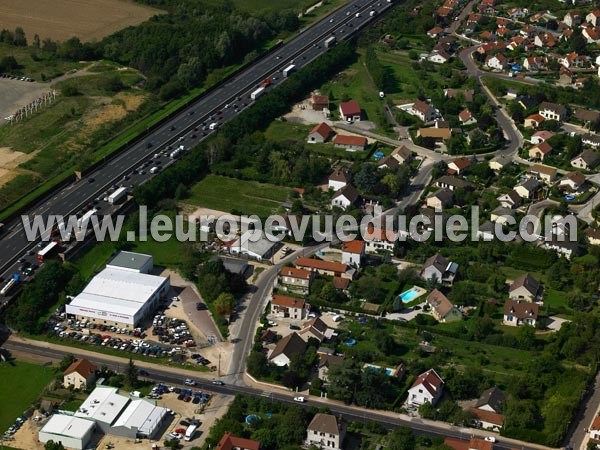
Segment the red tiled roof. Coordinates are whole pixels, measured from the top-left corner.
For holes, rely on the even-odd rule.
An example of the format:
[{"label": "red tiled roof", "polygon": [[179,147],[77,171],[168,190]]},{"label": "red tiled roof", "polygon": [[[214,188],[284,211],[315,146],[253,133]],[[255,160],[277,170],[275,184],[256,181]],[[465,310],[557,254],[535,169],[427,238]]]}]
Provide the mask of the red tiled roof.
[{"label": "red tiled roof", "polygon": [[469,444],[469,449],[472,450],[493,450],[493,444],[491,441],[487,441],[482,439],[478,439],[474,437],[471,437]]},{"label": "red tiled roof", "polygon": [[343,290],[348,289],[348,288],[350,284],[350,280],[345,278],[338,277],[334,277],[333,280],[333,284],[336,289],[340,289]]},{"label": "red tiled roof", "polygon": [[300,257],[295,262],[296,267],[300,267],[314,269],[324,270],[339,273],[343,273],[347,270],[347,265],[341,263],[326,261],[314,258]]},{"label": "red tiled roof", "polygon": [[446,437],[444,440],[444,444],[449,447],[453,448],[455,450],[469,450],[469,442],[464,440],[453,438]]},{"label": "red tiled roof", "polygon": [[272,304],[275,305],[290,308],[303,308],[305,304],[304,299],[300,298],[293,297],[275,294],[272,300]]},{"label": "red tiled roof", "polygon": [[344,116],[356,116],[361,114],[361,110],[359,105],[357,101],[353,100],[346,102],[342,102],[338,105],[341,111]]},{"label": "red tiled roof", "polygon": [[313,95],[312,98],[312,103],[315,104],[328,106],[329,102],[329,100],[328,96],[324,95]]},{"label": "red tiled roof", "polygon": [[71,373],[76,372],[86,378],[91,374],[96,371],[96,366],[86,359],[76,359],[64,372],[64,376]]},{"label": "red tiled roof", "polygon": [[365,246],[365,245],[364,241],[355,240],[347,242],[344,242],[342,246],[342,251],[345,252],[357,254],[362,254],[364,250]]},{"label": "red tiled roof", "polygon": [[333,132],[333,130],[329,125],[324,122],[322,122],[314,127],[310,132],[309,134],[316,133],[317,133],[323,137],[323,139],[327,139]]},{"label": "red tiled roof", "polygon": [[260,450],[260,442],[248,439],[233,436],[231,432],[227,432],[216,446],[216,450],[231,450],[235,449],[250,450]]},{"label": "red tiled roof", "polygon": [[410,388],[421,385],[429,391],[431,395],[435,395],[438,388],[443,385],[443,381],[435,371],[433,368],[421,374],[416,380]]},{"label": "red tiled roof", "polygon": [[344,145],[357,146],[366,147],[367,143],[367,139],[365,137],[345,135],[337,135],[334,139],[334,143],[338,145]]},{"label": "red tiled roof", "polygon": [[596,416],[594,419],[590,428],[590,430],[600,430],[600,416]]},{"label": "red tiled roof", "polygon": [[305,279],[309,280],[311,276],[311,272],[303,269],[292,267],[283,267],[280,272],[280,275],[294,278]]},{"label": "red tiled roof", "polygon": [[501,414],[477,408],[470,408],[470,412],[476,416],[479,420],[494,424],[495,425],[502,426],[504,422],[504,416]]}]

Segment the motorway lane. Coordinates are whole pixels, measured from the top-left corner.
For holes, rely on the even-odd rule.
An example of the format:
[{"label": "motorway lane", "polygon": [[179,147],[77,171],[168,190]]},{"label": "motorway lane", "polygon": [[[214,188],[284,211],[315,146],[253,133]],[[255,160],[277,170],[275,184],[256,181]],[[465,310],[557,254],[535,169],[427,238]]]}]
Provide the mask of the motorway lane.
[{"label": "motorway lane", "polygon": [[[394,4],[383,0],[354,0],[337,10],[281,47],[232,78],[226,84],[193,102],[187,107],[104,165],[95,170],[83,180],[74,183],[48,198],[44,199],[24,214],[28,216],[54,214],[66,215],[71,214],[107,189],[111,185],[121,180],[124,174],[149,157],[158,149],[170,144],[179,144],[179,138],[186,138],[181,143],[190,149],[205,138],[200,130],[193,139],[190,131],[195,127],[217,122],[221,124],[229,120],[251,104],[249,93],[255,90],[262,79],[277,74],[293,60],[299,69],[327,50],[322,44],[325,39],[334,33],[339,40],[345,38],[373,20],[368,11],[376,10],[378,16]],[[6,224],[6,233],[0,243],[0,274],[5,278],[16,271],[15,260],[35,244],[26,240],[20,218]],[[239,112],[233,108],[223,109],[224,104],[239,102]],[[271,81],[274,86],[280,83],[285,79],[280,75]],[[214,117],[220,109],[223,119],[218,121]],[[96,179],[93,183],[87,182],[91,178]],[[147,182],[148,176],[139,182]],[[207,129],[207,136],[212,133]]]},{"label": "motorway lane", "polygon": [[[408,426],[417,434],[432,437],[453,437],[467,440],[472,436],[483,438],[491,434],[468,428],[455,427],[441,422],[435,422],[419,419],[413,419],[393,413],[386,413],[362,408],[316,397],[308,397],[308,401],[302,404],[303,407],[310,407],[327,408],[349,420],[364,422],[368,420],[376,421],[389,429],[401,426]],[[244,386],[226,384],[222,386],[213,384],[200,373],[194,377],[189,370],[179,375],[171,370],[163,369],[155,365],[151,367],[143,364],[137,364],[148,371],[148,375],[144,378],[157,382],[173,385],[182,386],[186,377],[194,378],[197,382],[197,388],[204,391],[212,391],[218,393],[232,395],[240,393],[300,405],[293,401],[294,392],[271,391]],[[48,348],[9,339],[2,347],[16,354],[32,355],[58,361],[64,357],[65,352],[55,348]],[[500,437],[500,441],[494,444],[494,448],[501,450],[516,448],[523,450],[539,450],[548,448],[538,445],[525,443]],[[121,371],[125,368],[128,362],[127,358],[108,358],[102,354],[92,357],[92,362],[98,365],[105,365],[112,370]],[[77,348],[73,348],[71,353],[76,357],[90,357],[79,353]]]}]

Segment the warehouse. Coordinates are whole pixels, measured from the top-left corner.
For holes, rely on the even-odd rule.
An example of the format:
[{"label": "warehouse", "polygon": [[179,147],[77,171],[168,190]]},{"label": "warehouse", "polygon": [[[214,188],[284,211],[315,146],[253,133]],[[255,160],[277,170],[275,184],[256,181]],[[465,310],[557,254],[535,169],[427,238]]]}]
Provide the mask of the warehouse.
[{"label": "warehouse", "polygon": [[[132,329],[138,326],[141,321],[151,315],[157,308],[160,300],[166,297],[170,287],[170,279],[134,271],[129,268],[124,269],[114,265],[106,268],[92,279],[85,289],[66,306],[66,313],[74,317],[78,320],[88,320],[94,323]],[[147,268],[147,262],[139,266]]]},{"label": "warehouse", "polygon": [[275,237],[258,230],[249,230],[243,234],[236,240],[226,244],[231,254],[239,256],[242,256],[259,261],[267,260],[271,258],[274,254],[281,246],[279,240]]},{"label": "warehouse", "polygon": [[94,421],[68,415],[58,414],[54,414],[48,421],[40,431],[38,438],[40,442],[45,443],[51,440],[61,444],[66,447],[81,450],[86,448],[92,437],[95,427]]}]

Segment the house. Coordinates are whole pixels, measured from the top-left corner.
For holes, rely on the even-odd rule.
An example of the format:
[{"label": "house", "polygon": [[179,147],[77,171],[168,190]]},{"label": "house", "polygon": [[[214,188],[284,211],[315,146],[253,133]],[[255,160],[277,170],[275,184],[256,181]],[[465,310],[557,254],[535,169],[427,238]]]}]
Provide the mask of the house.
[{"label": "house", "polygon": [[552,137],[555,134],[550,131],[544,130],[540,130],[533,134],[530,140],[532,144],[537,145],[538,145],[546,141]]},{"label": "house", "polygon": [[549,60],[545,57],[537,56],[532,57],[528,57],[524,58],[523,63],[523,68],[528,71],[538,71],[546,69]]},{"label": "house", "polygon": [[510,217],[515,218],[515,212],[513,209],[501,206],[496,207],[491,213],[490,221],[504,224],[508,224]]},{"label": "house", "polygon": [[77,390],[83,390],[92,385],[96,378],[96,373],[97,367],[86,359],[81,358],[74,361],[63,373],[63,386],[66,388],[72,387]]},{"label": "house", "polygon": [[545,157],[553,150],[552,146],[547,142],[543,142],[534,146],[529,149],[529,158],[535,160],[539,160],[543,161]]},{"label": "house", "polygon": [[600,10],[594,10],[586,15],[585,20],[590,24],[595,27],[599,25],[600,25]]},{"label": "house", "polygon": [[538,128],[545,119],[542,115],[535,113],[528,116],[524,119],[524,127],[527,128]]},{"label": "house", "polygon": [[485,65],[491,69],[502,71],[506,66],[508,61],[506,57],[499,53],[494,55],[488,55],[485,61]]},{"label": "house", "polygon": [[397,170],[400,165],[399,161],[392,156],[390,155],[378,161],[378,169],[382,169]]},{"label": "house", "polygon": [[600,245],[600,231],[590,227],[589,227],[585,229],[584,234],[585,232],[587,242],[591,245]]},{"label": "house", "polygon": [[345,135],[337,134],[333,141],[335,147],[343,148],[347,150],[352,151],[364,150],[368,144],[367,138],[361,136]]},{"label": "house", "polygon": [[314,278],[314,273],[307,270],[293,267],[283,267],[280,271],[279,275],[276,281],[276,286],[285,291],[295,292],[301,294],[309,294],[311,284]]},{"label": "house", "polygon": [[558,60],[559,64],[568,69],[573,68],[579,68],[583,67],[587,60],[584,56],[580,55],[576,52],[572,52],[561,58]]},{"label": "house", "polygon": [[333,130],[329,125],[323,122],[314,127],[309,133],[307,140],[308,143],[322,143],[326,142],[335,134]]},{"label": "house", "polygon": [[360,196],[356,190],[351,184],[347,184],[347,185],[335,192],[332,198],[331,203],[331,207],[338,207],[344,210],[357,203]]},{"label": "house", "polygon": [[426,260],[420,273],[421,278],[426,281],[434,279],[441,283],[441,284],[451,286],[457,274],[458,264],[449,260],[438,253],[437,253]]},{"label": "house", "polygon": [[340,364],[344,361],[343,356],[339,356],[332,354],[331,355],[327,354],[322,354],[324,355],[319,355],[318,372],[318,378],[326,383],[328,380],[328,373],[330,369],[333,365]]},{"label": "house", "polygon": [[337,191],[341,189],[350,183],[352,178],[352,174],[349,168],[345,167],[338,167],[329,175],[328,182],[328,188]]},{"label": "house", "polygon": [[433,107],[432,105],[422,100],[418,100],[418,101],[414,103],[408,111],[408,113],[417,117],[422,121],[426,123],[434,120],[437,115],[437,111]]},{"label": "house", "polygon": [[523,8],[518,7],[514,7],[507,10],[508,17],[511,19],[518,19],[523,18],[527,16],[527,14],[523,9]]},{"label": "house", "polygon": [[469,412],[473,415],[474,420],[474,425],[482,429],[487,430],[498,432],[503,427],[504,421],[504,415],[483,410],[475,408],[469,408]]},{"label": "house", "polygon": [[346,273],[348,270],[348,265],[336,262],[326,261],[315,258],[299,257],[295,262],[295,266],[301,268],[323,275],[333,277],[337,276],[339,277],[346,278]]},{"label": "house", "polygon": [[587,126],[596,122],[600,121],[600,112],[598,111],[581,108],[578,108],[573,111],[573,117],[581,121]]},{"label": "house", "polygon": [[506,402],[506,396],[498,387],[493,387],[485,390],[475,404],[475,408],[488,411],[497,413],[501,413]]},{"label": "house", "polygon": [[539,103],[536,97],[529,95],[520,95],[522,96],[518,96],[515,100],[522,108],[526,110],[530,109],[534,107]]},{"label": "house", "polygon": [[401,164],[406,164],[410,163],[413,159],[413,155],[412,151],[403,145],[402,146],[395,148],[390,155],[392,157],[397,160]]},{"label": "house", "polygon": [[289,366],[293,355],[303,354],[305,352],[307,344],[296,332],[293,332],[286,336],[279,341],[269,355],[268,360],[279,367]]},{"label": "house", "polygon": [[514,280],[509,289],[509,298],[516,300],[524,300],[530,302],[536,302],[541,301],[541,291],[542,293],[541,285],[537,280],[527,273]]},{"label": "house", "polygon": [[553,167],[541,165],[542,164],[534,164],[528,168],[526,174],[529,177],[537,178],[539,180],[549,185],[555,180],[557,173],[557,169]]},{"label": "house", "polygon": [[559,104],[548,102],[542,102],[539,107],[539,114],[545,118],[549,120],[554,120],[560,122],[564,121],[567,117],[567,108],[564,106]]},{"label": "house", "polygon": [[559,255],[563,256],[567,259],[570,259],[573,254],[579,253],[579,249],[578,242],[575,240],[572,241],[565,236],[561,236],[560,238],[554,233],[549,241],[545,241],[544,246],[545,250],[552,250],[556,251]]},{"label": "house", "polygon": [[468,108],[466,108],[460,112],[458,116],[460,121],[462,125],[469,125],[477,123],[477,119],[476,119]]},{"label": "house", "polygon": [[588,431],[589,433],[590,439],[596,441],[600,441],[600,416],[596,416],[593,421]]},{"label": "house", "polygon": [[489,161],[488,164],[491,170],[498,172],[502,170],[504,168],[512,164],[512,159],[509,155],[500,155],[496,156]]},{"label": "house", "polygon": [[444,96],[448,98],[454,98],[461,97],[465,102],[470,103],[473,101],[474,91],[473,89],[456,89],[448,88],[444,90]]},{"label": "house", "polygon": [[364,237],[365,241],[365,253],[378,253],[382,251],[393,253],[396,241],[398,240],[398,235],[392,230],[369,227]]},{"label": "house", "polygon": [[340,102],[339,107],[339,111],[340,115],[344,121],[350,122],[359,121],[361,120],[361,109],[357,101],[352,100],[347,102]]},{"label": "house", "polygon": [[510,208],[512,209],[517,208],[521,205],[522,201],[522,197],[520,195],[517,191],[513,189],[507,193],[500,196],[497,199],[502,207]]},{"label": "house", "polygon": [[226,432],[223,436],[217,445],[215,450],[260,450],[260,442],[248,439],[236,437],[230,432]]},{"label": "house", "polygon": [[351,266],[360,267],[362,260],[365,256],[365,242],[358,240],[353,240],[351,241],[342,243],[342,263]]},{"label": "house", "polygon": [[427,305],[431,308],[431,314],[438,322],[443,323],[459,320],[462,318],[462,314],[449,300],[443,293],[436,289],[434,289],[427,297],[425,301]]},{"label": "house", "polygon": [[437,26],[439,27],[435,27],[427,31],[427,36],[435,39],[441,36],[444,30],[441,27]]},{"label": "house", "polygon": [[520,300],[513,300],[509,299],[505,301],[503,313],[504,317],[503,322],[504,325],[516,326],[525,325],[535,326],[538,316],[539,307],[538,304]]},{"label": "house", "polygon": [[575,192],[579,190],[585,182],[586,180],[585,176],[580,172],[570,172],[561,179],[559,183],[559,187],[564,190],[570,191],[571,192]]},{"label": "house", "polygon": [[437,50],[432,53],[428,58],[428,60],[434,63],[439,64],[444,64],[448,62],[451,58],[451,56],[447,53],[443,51],[439,50]]},{"label": "house", "polygon": [[485,221],[484,223],[478,226],[477,231],[477,236],[478,240],[490,241],[494,239],[496,232],[494,223],[490,221]]},{"label": "house", "polygon": [[443,394],[444,382],[434,369],[429,369],[429,370],[419,375],[411,387],[408,391],[408,403],[415,405],[421,405],[429,402],[434,406]]},{"label": "house", "polygon": [[450,207],[453,205],[453,192],[447,189],[442,189],[427,197],[426,201],[426,205],[431,208],[438,209],[442,209]]},{"label": "house", "polygon": [[459,189],[469,190],[473,189],[473,185],[469,182],[465,180],[452,176],[446,175],[439,178],[435,183],[437,187],[448,189],[452,191]]},{"label": "house", "polygon": [[588,149],[586,149],[579,155],[573,159],[572,159],[570,163],[573,167],[586,170],[591,170],[597,166],[600,162],[600,159],[595,151]]},{"label": "house", "polygon": [[516,185],[514,189],[521,198],[526,199],[532,199],[540,187],[540,183],[537,179],[533,178],[528,178]]},{"label": "house", "polygon": [[226,244],[231,254],[244,256],[259,261],[269,260],[281,246],[279,240],[274,236],[268,234],[257,229],[253,229],[245,232],[235,240]]},{"label": "house", "polygon": [[417,132],[417,136],[424,138],[429,138],[439,142],[440,141],[444,141],[449,140],[452,136],[451,129],[447,127],[443,128],[433,127],[427,128],[420,128]]},{"label": "house", "polygon": [[579,25],[583,22],[583,18],[581,14],[577,12],[573,11],[571,11],[564,15],[563,21],[567,26],[571,28],[575,27]]},{"label": "house", "polygon": [[312,96],[311,101],[312,109],[316,111],[322,111],[329,108],[329,97],[325,95],[316,95],[316,94]]},{"label": "house", "polygon": [[307,428],[307,432],[306,447],[315,446],[320,449],[335,450],[342,450],[342,446],[345,436],[345,425],[341,418],[338,420],[333,414],[316,413]]},{"label": "house", "polygon": [[[596,27],[592,28],[588,27],[589,28],[584,28],[582,31],[582,35],[586,40],[588,44],[594,44],[599,42],[600,40],[600,27]],[[583,57],[583,61],[582,66],[587,62],[587,58]]]},{"label": "house", "polygon": [[308,342],[309,339],[312,338],[316,339],[321,342],[326,339],[330,339],[334,335],[333,330],[328,327],[323,320],[318,317],[314,318],[303,324],[303,328],[298,332],[301,338]]},{"label": "house", "polygon": [[471,160],[465,157],[463,157],[450,161],[447,166],[448,168],[448,172],[453,175],[460,175],[466,171],[466,169],[472,165]]},{"label": "house", "polygon": [[591,146],[597,149],[600,145],[600,135],[598,135],[590,133],[587,133],[582,136],[582,143]]},{"label": "house", "polygon": [[350,284],[350,279],[337,276],[336,276],[334,277],[333,278],[333,285],[335,289],[343,292],[347,292]]},{"label": "house", "polygon": [[271,313],[274,314],[279,315],[285,318],[289,318],[297,320],[304,320],[306,317],[310,309],[310,305],[306,303],[304,299],[300,298],[274,294],[271,303]]},{"label": "house", "polygon": [[481,439],[476,438],[472,435],[469,441],[455,438],[446,437],[443,442],[445,446],[450,448],[454,450],[493,450],[493,443],[489,441]]}]

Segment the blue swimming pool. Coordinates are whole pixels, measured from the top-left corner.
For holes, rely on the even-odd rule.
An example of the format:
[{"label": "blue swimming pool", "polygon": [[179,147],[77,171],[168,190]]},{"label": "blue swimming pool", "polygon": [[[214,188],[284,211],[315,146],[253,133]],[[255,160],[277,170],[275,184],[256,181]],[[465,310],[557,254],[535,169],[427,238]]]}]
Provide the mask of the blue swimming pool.
[{"label": "blue swimming pool", "polygon": [[402,301],[406,303],[411,301],[417,297],[421,294],[418,290],[412,288],[400,294],[400,299],[401,297]]},{"label": "blue swimming pool", "polygon": [[[381,370],[381,367],[372,365],[366,365],[368,366],[364,366],[368,369],[377,371]],[[385,372],[385,373],[387,376],[391,376],[393,374],[393,370],[390,368],[384,368]]]}]

